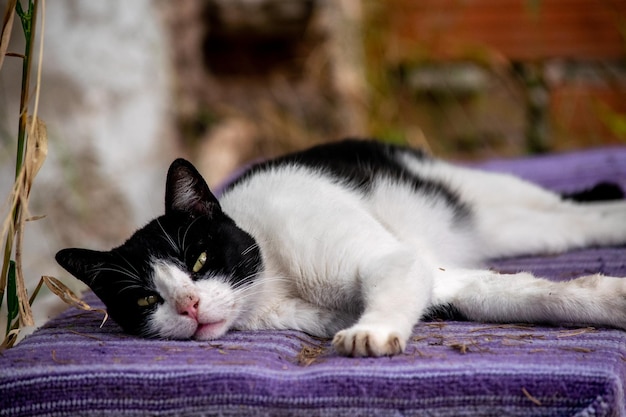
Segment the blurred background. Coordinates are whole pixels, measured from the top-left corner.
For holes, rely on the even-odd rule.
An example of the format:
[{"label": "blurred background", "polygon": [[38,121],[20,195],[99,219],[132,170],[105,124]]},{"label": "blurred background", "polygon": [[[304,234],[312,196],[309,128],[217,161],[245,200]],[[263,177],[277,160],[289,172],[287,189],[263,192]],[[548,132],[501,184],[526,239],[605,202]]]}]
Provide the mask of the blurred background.
[{"label": "blurred background", "polygon": [[[191,159],[214,187],[221,183],[239,167],[259,159],[348,136],[376,137],[386,141],[425,147],[435,155],[461,162],[623,144],[626,139],[626,0],[143,0],[123,1],[57,0],[46,3],[42,85],[39,116],[48,125],[49,155],[32,191],[30,213],[47,217],[27,225],[23,262],[30,291],[42,275],[54,275],[75,289],[81,288],[52,260],[56,250],[73,245],[106,250],[121,243],[135,229],[162,212],[164,180],[168,165],[178,155]],[[21,60],[8,56],[0,72],[0,196],[7,196],[13,182],[21,79]],[[49,294],[34,303],[38,325],[61,308],[61,303]],[[9,51],[22,53],[25,39],[16,20]],[[45,16],[39,11],[38,32]],[[4,11],[7,0],[0,0],[0,11]]]}]

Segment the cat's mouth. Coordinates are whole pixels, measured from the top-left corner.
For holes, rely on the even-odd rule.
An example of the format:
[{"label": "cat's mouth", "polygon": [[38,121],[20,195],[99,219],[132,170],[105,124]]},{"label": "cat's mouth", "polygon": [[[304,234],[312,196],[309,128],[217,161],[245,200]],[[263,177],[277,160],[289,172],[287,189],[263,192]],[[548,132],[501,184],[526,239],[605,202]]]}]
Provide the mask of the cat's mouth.
[{"label": "cat's mouth", "polygon": [[219,321],[207,323],[199,323],[193,337],[198,340],[208,340],[217,338],[221,336],[228,330],[226,320],[219,320]]}]

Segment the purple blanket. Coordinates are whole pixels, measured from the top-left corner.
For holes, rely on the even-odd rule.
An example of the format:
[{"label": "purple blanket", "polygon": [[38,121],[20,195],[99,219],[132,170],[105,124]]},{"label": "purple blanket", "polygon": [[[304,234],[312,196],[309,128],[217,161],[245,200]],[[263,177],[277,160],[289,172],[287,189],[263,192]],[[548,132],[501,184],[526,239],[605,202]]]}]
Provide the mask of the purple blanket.
[{"label": "purple blanket", "polygon": [[[12,349],[0,354],[0,416],[107,415],[193,415],[246,416],[250,415],[319,416],[365,415],[418,416],[626,416],[626,332],[606,329],[484,324],[469,322],[434,322],[418,324],[405,355],[390,358],[356,359],[337,357],[327,340],[318,340],[297,331],[231,332],[221,340],[208,342],[145,340],[127,336],[111,321],[100,328],[101,314],[69,309]],[[618,182],[626,189],[626,148],[616,148],[513,161],[493,161],[480,165],[485,169],[511,172],[554,189],[565,192],[586,187],[603,180]],[[583,249],[555,256],[536,256],[494,261],[493,267],[503,271],[529,270],[557,280],[594,272],[626,277],[626,253],[624,247]],[[93,306],[100,306],[92,294],[86,299]]]}]

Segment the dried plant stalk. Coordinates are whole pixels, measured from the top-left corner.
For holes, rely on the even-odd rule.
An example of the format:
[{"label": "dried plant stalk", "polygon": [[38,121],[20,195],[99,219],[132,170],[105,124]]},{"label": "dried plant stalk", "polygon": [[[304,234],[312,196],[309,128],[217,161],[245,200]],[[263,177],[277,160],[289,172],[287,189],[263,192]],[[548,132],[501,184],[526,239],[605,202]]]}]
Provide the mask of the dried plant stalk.
[{"label": "dried plant stalk", "polygon": [[[10,323],[16,318],[9,313],[8,319],[9,331],[3,347],[8,343],[12,346],[20,326],[35,325],[26,288],[22,266],[22,245],[24,224],[27,218],[28,201],[33,182],[47,155],[47,135],[45,125],[37,117],[41,78],[44,24],[46,19],[42,20],[41,40],[33,117],[28,116],[30,78],[37,13],[39,1],[28,0],[28,8],[25,12],[20,1],[9,0],[3,17],[0,44],[0,67],[7,52],[10,35],[16,13],[20,18],[26,41],[25,53],[23,58],[19,124],[16,160],[16,177],[9,201],[9,212],[2,227],[2,235],[5,239],[4,255],[0,277],[0,306],[7,287],[8,272],[15,243],[15,277],[11,279],[15,284],[6,295],[9,302],[18,305],[18,315],[17,328]],[[45,13],[45,0],[42,0],[42,6]]]},{"label": "dried plant stalk", "polygon": [[21,191],[18,195],[23,209],[19,216],[19,222],[16,236],[17,236],[16,244],[17,290],[20,312],[19,318],[22,326],[30,326],[34,325],[34,321],[25,285],[22,263],[22,249],[24,229],[26,218],[26,212],[30,195],[30,191],[35,177],[39,171],[45,160],[47,155],[47,132],[45,124],[36,117],[29,118],[30,126],[26,149],[26,155],[18,181],[22,184]]},{"label": "dried plant stalk", "polygon": [[14,12],[17,0],[9,0],[6,6],[2,22],[2,26],[0,30],[0,69],[2,68],[3,62],[7,52],[14,20],[15,14]]},{"label": "dried plant stalk", "polygon": [[88,304],[82,300],[73,292],[59,280],[50,276],[42,276],[42,279],[49,289],[66,303],[81,310],[88,311],[99,312],[103,314],[104,316],[101,326],[108,320],[108,314],[106,310],[102,309],[93,308]]}]

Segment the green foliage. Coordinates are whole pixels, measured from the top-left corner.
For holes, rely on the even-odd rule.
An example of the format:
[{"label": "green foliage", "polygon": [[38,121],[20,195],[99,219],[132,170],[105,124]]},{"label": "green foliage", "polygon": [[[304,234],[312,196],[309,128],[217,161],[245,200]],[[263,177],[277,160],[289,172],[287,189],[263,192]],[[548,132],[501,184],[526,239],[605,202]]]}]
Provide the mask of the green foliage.
[{"label": "green foliage", "polygon": [[21,3],[18,1],[16,4],[16,12],[20,18],[22,25],[23,31],[27,39],[30,39],[32,32],[33,19],[34,7],[32,0],[28,3],[28,10],[25,12],[22,7]]}]

